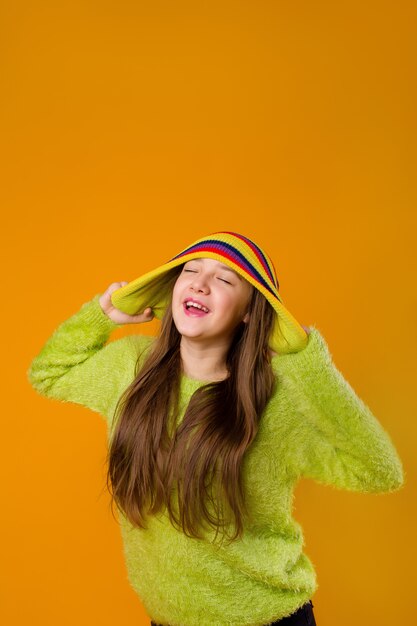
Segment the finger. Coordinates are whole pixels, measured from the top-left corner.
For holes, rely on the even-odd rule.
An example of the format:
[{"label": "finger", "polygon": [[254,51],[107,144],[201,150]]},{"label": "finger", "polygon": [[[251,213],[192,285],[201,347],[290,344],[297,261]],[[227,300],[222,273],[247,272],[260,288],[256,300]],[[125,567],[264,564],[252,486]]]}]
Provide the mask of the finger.
[{"label": "finger", "polygon": [[108,293],[110,294],[117,290],[121,288],[122,284],[123,283],[117,282],[113,283],[108,287]]},{"label": "finger", "polygon": [[150,307],[147,307],[143,312],[142,316],[143,315],[150,319],[151,318],[155,315]]}]

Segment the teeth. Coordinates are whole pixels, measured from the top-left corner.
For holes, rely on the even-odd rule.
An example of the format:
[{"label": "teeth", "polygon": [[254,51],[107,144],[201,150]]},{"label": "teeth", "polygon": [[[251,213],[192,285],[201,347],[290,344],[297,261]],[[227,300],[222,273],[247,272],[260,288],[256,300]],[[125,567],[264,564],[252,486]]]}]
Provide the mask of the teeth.
[{"label": "teeth", "polygon": [[196,303],[192,302],[186,302],[186,307],[188,308],[191,306],[193,306],[202,310],[205,312],[208,312],[208,309],[205,307]]}]

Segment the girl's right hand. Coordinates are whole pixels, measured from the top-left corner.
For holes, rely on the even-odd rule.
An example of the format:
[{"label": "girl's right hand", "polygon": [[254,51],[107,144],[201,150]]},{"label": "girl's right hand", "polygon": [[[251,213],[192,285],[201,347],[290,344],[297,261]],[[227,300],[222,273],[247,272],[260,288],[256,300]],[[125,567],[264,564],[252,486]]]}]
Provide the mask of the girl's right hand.
[{"label": "girl's right hand", "polygon": [[101,307],[103,311],[111,320],[117,324],[128,324],[148,322],[152,320],[154,316],[151,307],[147,307],[141,314],[130,315],[121,311],[114,306],[111,301],[111,293],[116,290],[128,284],[128,281],[124,281],[120,282],[111,283],[104,293],[100,296],[99,301]]}]

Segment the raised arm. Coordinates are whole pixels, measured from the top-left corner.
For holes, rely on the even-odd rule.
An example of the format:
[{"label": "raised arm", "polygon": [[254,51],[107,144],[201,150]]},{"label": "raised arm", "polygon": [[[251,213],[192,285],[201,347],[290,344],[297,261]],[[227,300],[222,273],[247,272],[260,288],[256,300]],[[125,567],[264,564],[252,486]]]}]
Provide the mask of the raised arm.
[{"label": "raised arm", "polygon": [[141,335],[130,335],[106,344],[113,330],[123,325],[115,322],[104,312],[99,301],[102,295],[98,294],[89,301],[83,304],[76,313],[59,325],[30,364],[27,373],[28,381],[40,395],[66,402],[72,402],[81,404],[107,417],[122,392],[133,379],[136,360],[139,355],[152,341],[152,337]]},{"label": "raised arm", "polygon": [[321,483],[332,485],[344,489],[363,492],[391,492],[399,489],[405,483],[402,463],[389,435],[368,407],[356,393],[334,364],[325,340],[315,327],[311,327],[307,347],[298,352],[279,356],[276,360],[294,401],[294,410],[300,432],[299,447],[296,453],[301,476],[314,479]]}]

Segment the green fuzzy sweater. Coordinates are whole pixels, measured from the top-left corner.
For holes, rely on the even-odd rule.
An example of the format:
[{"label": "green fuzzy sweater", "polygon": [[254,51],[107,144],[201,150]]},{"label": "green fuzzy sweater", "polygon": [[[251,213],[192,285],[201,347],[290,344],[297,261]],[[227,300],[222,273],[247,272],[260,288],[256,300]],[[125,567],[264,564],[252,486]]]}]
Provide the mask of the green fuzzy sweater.
[{"label": "green fuzzy sweater", "polygon": [[[370,493],[393,492],[405,484],[402,464],[389,435],[334,365],[325,340],[316,327],[311,327],[307,346],[300,352],[272,357],[272,365],[278,380],[277,389],[264,411],[256,438],[245,455],[242,468],[247,505],[257,524],[246,528],[242,539],[222,548],[203,539],[188,538],[171,525],[165,512],[150,518],[147,530],[134,528],[123,515],[119,515],[129,581],[152,619],[158,623],[173,626],[260,626],[289,615],[311,598],[318,586],[312,562],[303,551],[304,541],[301,525],[292,518],[293,488],[300,478],[306,477],[337,488]],[[101,414],[107,420],[109,437],[111,433],[110,426],[117,400],[133,379],[137,356],[143,359],[154,337],[133,334],[107,343],[112,331],[118,327],[101,309],[98,294],[57,328],[31,363],[27,373],[30,383],[40,395],[62,401],[78,403]],[[180,396],[182,416],[193,392],[205,383],[182,374]]]}]

